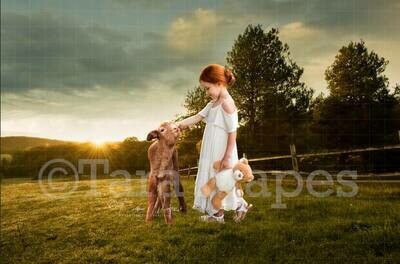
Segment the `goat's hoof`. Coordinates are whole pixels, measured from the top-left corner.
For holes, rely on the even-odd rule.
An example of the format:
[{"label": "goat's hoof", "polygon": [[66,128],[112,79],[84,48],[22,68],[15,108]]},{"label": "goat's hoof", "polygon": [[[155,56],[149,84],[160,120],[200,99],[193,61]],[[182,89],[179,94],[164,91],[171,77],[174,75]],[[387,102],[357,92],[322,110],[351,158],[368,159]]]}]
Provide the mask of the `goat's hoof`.
[{"label": "goat's hoof", "polygon": [[168,224],[172,224],[173,221],[172,216],[172,210],[171,208],[168,208],[164,209],[164,218],[166,223]]},{"label": "goat's hoof", "polygon": [[187,209],[186,204],[185,206],[181,206],[179,207],[179,211],[182,213],[187,213]]}]

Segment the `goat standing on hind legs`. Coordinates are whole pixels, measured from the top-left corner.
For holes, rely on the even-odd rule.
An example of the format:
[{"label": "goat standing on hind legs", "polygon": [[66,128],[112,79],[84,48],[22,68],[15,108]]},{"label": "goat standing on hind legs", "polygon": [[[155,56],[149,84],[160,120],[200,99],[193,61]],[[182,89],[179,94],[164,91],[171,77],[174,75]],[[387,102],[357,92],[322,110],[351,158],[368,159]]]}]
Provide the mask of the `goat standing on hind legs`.
[{"label": "goat standing on hind legs", "polygon": [[148,180],[148,199],[146,217],[146,222],[152,221],[156,212],[162,207],[164,214],[165,221],[168,225],[172,223],[171,196],[171,185],[173,185],[179,201],[179,210],[185,213],[187,209],[183,194],[183,187],[180,181],[178,161],[178,153],[175,144],[181,133],[179,128],[174,122],[163,122],[157,130],[151,131],[147,136],[147,140],[150,141],[155,138],[157,140],[149,146],[148,153],[148,158],[150,162],[150,172]]}]

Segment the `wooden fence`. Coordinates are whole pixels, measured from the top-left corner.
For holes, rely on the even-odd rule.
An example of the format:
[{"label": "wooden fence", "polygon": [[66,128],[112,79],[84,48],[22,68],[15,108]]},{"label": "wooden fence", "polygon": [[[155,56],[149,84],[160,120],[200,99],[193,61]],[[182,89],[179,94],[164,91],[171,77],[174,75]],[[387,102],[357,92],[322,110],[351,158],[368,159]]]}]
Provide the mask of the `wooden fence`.
[{"label": "wooden fence", "polygon": [[[298,158],[317,157],[333,155],[337,155],[368,152],[387,150],[391,150],[400,149],[400,144],[396,145],[392,145],[381,147],[373,147],[357,149],[347,150],[341,151],[323,152],[317,153],[297,154],[295,145],[291,143],[290,148],[290,155],[285,155],[269,157],[263,157],[248,159],[249,162],[266,161],[284,159],[292,159],[292,170],[302,173],[299,171]],[[188,167],[190,168],[180,169],[179,173],[186,172],[188,178],[191,174],[191,173],[198,169],[198,167]],[[396,172],[392,175],[398,176],[400,172]],[[270,171],[274,173],[280,172],[284,172],[282,171]],[[245,153],[243,153],[243,157],[247,158]],[[366,178],[367,176],[371,174],[367,174]]]}]

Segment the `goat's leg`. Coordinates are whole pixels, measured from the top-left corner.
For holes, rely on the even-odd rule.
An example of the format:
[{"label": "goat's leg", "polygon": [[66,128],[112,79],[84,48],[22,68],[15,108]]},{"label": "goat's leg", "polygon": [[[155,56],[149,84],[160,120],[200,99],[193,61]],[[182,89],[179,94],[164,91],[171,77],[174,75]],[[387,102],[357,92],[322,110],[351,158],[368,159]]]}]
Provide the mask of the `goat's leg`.
[{"label": "goat's leg", "polygon": [[154,209],[157,198],[157,181],[155,178],[155,177],[150,176],[148,182],[148,189],[147,191],[148,197],[146,217],[146,222],[149,222],[153,220],[154,214]]},{"label": "goat's leg", "polygon": [[177,198],[178,196],[179,204],[179,208],[180,212],[185,213],[187,212],[187,208],[184,197],[184,190],[182,184],[181,184],[179,175],[175,178],[179,180],[175,180],[174,187]]},{"label": "goat's leg", "polygon": [[158,215],[159,211],[162,206],[161,200],[159,196],[158,195],[155,203],[153,215]]},{"label": "goat's leg", "polygon": [[173,154],[172,158],[174,175],[174,187],[177,198],[178,196],[179,204],[179,208],[180,212],[186,213],[187,211],[186,204],[184,198],[184,192],[183,187],[180,180],[179,170],[178,157],[178,153],[176,149],[175,148]]},{"label": "goat's leg", "polygon": [[165,221],[167,224],[171,224],[172,222],[172,211],[170,202],[171,198],[171,194],[170,185],[171,185],[169,180],[164,180],[159,184],[160,196],[162,202],[162,206],[164,213],[164,217]]}]

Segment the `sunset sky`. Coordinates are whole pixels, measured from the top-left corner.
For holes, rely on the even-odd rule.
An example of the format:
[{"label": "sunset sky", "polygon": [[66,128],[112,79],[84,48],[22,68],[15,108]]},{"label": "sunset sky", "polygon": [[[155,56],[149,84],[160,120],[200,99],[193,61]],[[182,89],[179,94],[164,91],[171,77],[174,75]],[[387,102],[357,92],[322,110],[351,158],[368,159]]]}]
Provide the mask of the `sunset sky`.
[{"label": "sunset sky", "polygon": [[303,81],[318,93],[327,93],[324,71],[333,61],[340,48],[352,41],[364,40],[368,48],[389,60],[386,72],[391,87],[400,82],[400,0],[339,0],[333,1],[311,0],[234,0],[230,1],[146,0],[129,1],[125,0],[33,0],[29,1],[1,0],[1,136],[21,135],[59,139],[86,141],[122,140],[129,135],[144,139],[149,131],[156,128],[160,122],[174,118],[185,111],[182,105],[187,91],[197,86],[200,70],[209,63],[226,64],[226,56],[238,35],[242,33],[249,24],[261,24],[266,32],[272,27],[280,28],[280,38],[289,45],[292,57],[297,64],[304,68]]}]

